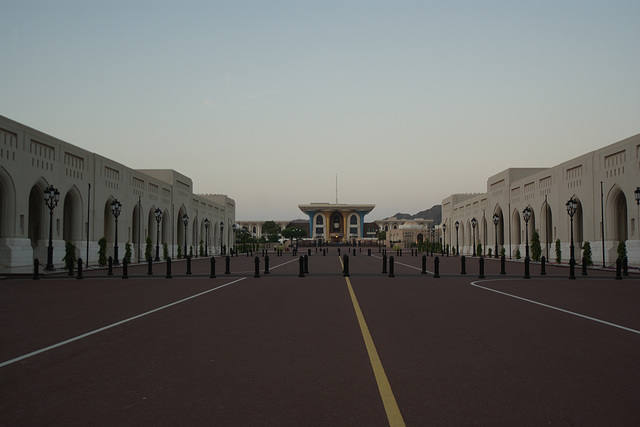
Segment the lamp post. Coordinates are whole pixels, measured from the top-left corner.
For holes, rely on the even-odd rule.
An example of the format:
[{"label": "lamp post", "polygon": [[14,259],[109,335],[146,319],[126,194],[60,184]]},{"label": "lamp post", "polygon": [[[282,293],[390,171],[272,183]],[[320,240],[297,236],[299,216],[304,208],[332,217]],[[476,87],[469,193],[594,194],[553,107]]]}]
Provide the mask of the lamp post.
[{"label": "lamp post", "polygon": [[638,216],[640,222],[640,187],[637,187],[635,191],[634,192],[635,199],[637,204]]},{"label": "lamp post", "polygon": [[47,263],[44,270],[50,271],[54,270],[53,259],[53,254],[52,231],[53,225],[52,221],[53,215],[53,209],[57,206],[59,199],[60,194],[57,188],[54,188],[52,184],[48,187],[44,189],[44,199],[46,204],[50,211],[49,243],[47,253]]},{"label": "lamp post", "polygon": [[456,234],[456,256],[459,256],[459,246],[458,233],[460,224],[459,221],[457,221],[455,222]]},{"label": "lamp post", "polygon": [[475,230],[477,223],[477,221],[474,216],[471,221],[471,223],[473,231],[472,230],[473,238],[473,255],[474,257],[478,254],[476,254],[475,235]]},{"label": "lamp post", "polygon": [[113,262],[115,266],[119,264],[118,255],[118,239],[117,235],[118,229],[117,225],[118,223],[118,218],[121,212],[122,203],[116,199],[111,202],[111,209],[115,219],[115,231],[114,254],[114,258]]},{"label": "lamp post", "polygon": [[157,235],[156,252],[155,261],[160,261],[159,254],[160,231],[160,224],[162,220],[163,214],[160,208],[156,208],[154,212],[155,218],[157,222]]},{"label": "lamp post", "polygon": [[221,221],[219,225],[220,229],[220,254],[222,254],[223,240],[223,235],[224,223]]},{"label": "lamp post", "polygon": [[187,249],[187,227],[189,220],[189,218],[187,214],[185,213],[182,218],[184,225],[185,229],[184,236],[184,253],[185,259],[188,254]]},{"label": "lamp post", "polygon": [[531,217],[531,209],[527,206],[523,211],[523,218],[525,222],[525,252],[526,254],[525,259],[527,260],[529,259],[529,255],[528,234],[528,222]]},{"label": "lamp post", "polygon": [[446,248],[446,230],[447,228],[446,223],[444,223],[442,224],[443,234],[443,251],[446,251],[448,257],[448,251]]},{"label": "lamp post", "polygon": [[575,279],[575,261],[574,244],[573,221],[573,217],[577,209],[577,201],[572,197],[566,204],[566,209],[568,214],[570,218],[570,265],[570,279]]},{"label": "lamp post", "polygon": [[209,219],[207,218],[206,217],[204,221],[205,231],[205,257],[208,257],[208,245],[209,241],[208,236],[209,238],[208,230],[210,223]]},{"label": "lamp post", "polygon": [[492,217],[495,228],[495,258],[498,258],[498,247],[497,232],[497,228],[499,221],[499,216],[496,212]]}]

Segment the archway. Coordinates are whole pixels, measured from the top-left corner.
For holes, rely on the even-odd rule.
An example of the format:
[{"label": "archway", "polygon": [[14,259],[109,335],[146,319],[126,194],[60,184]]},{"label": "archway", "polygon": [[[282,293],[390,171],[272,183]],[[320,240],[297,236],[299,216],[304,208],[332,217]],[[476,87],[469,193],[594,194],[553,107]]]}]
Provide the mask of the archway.
[{"label": "archway", "polygon": [[521,241],[522,233],[521,220],[521,216],[518,210],[514,209],[511,216],[511,222],[512,252],[510,253],[510,257],[513,256],[513,249],[519,250],[522,240]]},{"label": "archway", "polygon": [[607,200],[607,235],[611,236],[611,240],[615,242],[625,241],[628,239],[627,216],[627,205],[626,198],[623,191],[616,184],[610,191]]},{"label": "archway", "polygon": [[16,204],[15,187],[13,181],[8,173],[4,168],[0,166],[0,237],[7,237],[15,235],[15,214]]},{"label": "archway", "polygon": [[76,186],[72,186],[65,196],[63,204],[63,240],[74,242],[82,240],[82,198],[80,193]]},{"label": "archway", "polygon": [[186,209],[183,204],[178,211],[178,214],[176,220],[175,218],[177,230],[176,236],[177,238],[176,244],[179,249],[180,247],[180,252],[181,256],[187,256],[188,252],[185,255],[185,250],[188,251],[188,246],[189,242],[186,241],[185,226],[183,220],[183,218],[186,213]]},{"label": "archway", "polygon": [[29,196],[28,238],[31,240],[31,245],[34,250],[39,247],[42,248],[46,248],[46,243],[41,245],[40,241],[46,241],[46,237],[49,232],[49,226],[46,214],[50,214],[45,205],[44,198],[44,190],[47,186],[45,182],[41,179],[32,187]]},{"label": "archway", "polygon": [[546,200],[541,207],[540,215],[542,224],[539,232],[542,248],[543,246],[545,258],[550,260],[550,252],[552,251],[553,237],[553,223],[552,212],[550,206]]}]

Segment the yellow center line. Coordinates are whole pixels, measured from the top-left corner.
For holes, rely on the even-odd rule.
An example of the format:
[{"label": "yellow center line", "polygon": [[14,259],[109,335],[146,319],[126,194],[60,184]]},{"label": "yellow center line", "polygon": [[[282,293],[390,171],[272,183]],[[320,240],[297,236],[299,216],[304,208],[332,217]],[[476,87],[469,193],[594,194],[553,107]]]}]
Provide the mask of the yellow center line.
[{"label": "yellow center line", "polygon": [[406,426],[388,380],[362,312],[351,284],[349,277],[345,277],[347,285],[358,321],[365,344],[369,357],[388,420],[391,427],[397,427]]}]

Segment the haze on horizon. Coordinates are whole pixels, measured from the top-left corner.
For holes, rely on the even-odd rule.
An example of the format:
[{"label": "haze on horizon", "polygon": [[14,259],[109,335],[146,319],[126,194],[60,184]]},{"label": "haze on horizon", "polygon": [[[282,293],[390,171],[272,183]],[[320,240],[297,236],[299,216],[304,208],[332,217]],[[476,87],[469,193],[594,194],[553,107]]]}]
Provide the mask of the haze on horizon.
[{"label": "haze on horizon", "polygon": [[487,178],[509,167],[549,167],[640,132],[640,24],[640,2],[632,0],[554,1],[337,1],[315,2],[283,1],[112,1],[108,2],[5,0],[0,3],[0,51],[2,55],[0,114],[73,144],[138,169],[172,168],[192,178],[196,193],[225,193],[237,201],[237,220],[284,220],[304,217],[297,204],[335,201],[335,174],[339,176],[340,203],[373,203],[377,206],[367,217],[368,222],[402,212],[413,214],[436,205],[451,193],[484,192]]}]

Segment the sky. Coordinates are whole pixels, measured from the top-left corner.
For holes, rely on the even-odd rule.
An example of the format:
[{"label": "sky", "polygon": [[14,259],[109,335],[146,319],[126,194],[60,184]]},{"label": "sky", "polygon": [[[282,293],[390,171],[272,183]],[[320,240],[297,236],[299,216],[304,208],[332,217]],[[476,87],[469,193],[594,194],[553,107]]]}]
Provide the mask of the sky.
[{"label": "sky", "polygon": [[368,222],[402,212],[413,214],[437,204],[452,193],[486,192],[486,178],[510,167],[551,167],[577,156],[640,133],[640,0],[372,1],[189,1],[93,0],[64,1],[0,0],[0,114],[135,169],[173,169],[192,178],[195,193],[226,194],[236,201],[236,220],[287,220],[306,217],[297,207],[300,203],[335,202],[337,175],[339,203],[373,203],[377,206],[367,217]]}]

